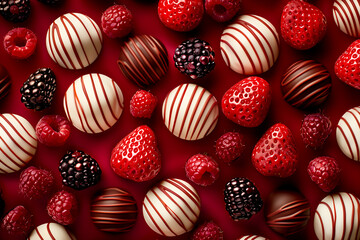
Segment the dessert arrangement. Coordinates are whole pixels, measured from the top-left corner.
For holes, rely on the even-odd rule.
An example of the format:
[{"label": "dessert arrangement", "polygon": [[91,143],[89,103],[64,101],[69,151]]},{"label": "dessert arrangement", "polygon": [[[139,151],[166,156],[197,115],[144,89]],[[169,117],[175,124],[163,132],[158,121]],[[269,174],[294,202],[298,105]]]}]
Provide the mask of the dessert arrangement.
[{"label": "dessert arrangement", "polygon": [[359,104],[360,70],[360,4],[358,0],[313,1],[297,0],[277,1],[255,0],[161,0],[157,1],[123,0],[114,2],[89,0],[0,0],[0,35],[3,42],[0,55],[0,239],[53,239],[57,240],[94,239],[177,239],[208,240],[235,239],[239,240],[284,239],[360,239],[360,192],[357,185],[360,153],[360,109]]}]

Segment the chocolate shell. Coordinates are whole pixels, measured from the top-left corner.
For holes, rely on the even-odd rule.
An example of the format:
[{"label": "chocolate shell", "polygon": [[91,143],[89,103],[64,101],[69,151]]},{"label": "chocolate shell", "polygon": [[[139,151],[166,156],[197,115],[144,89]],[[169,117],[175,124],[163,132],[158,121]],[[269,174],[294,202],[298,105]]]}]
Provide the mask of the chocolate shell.
[{"label": "chocolate shell", "polygon": [[11,84],[11,80],[7,71],[5,67],[0,64],[0,99],[4,98],[8,93],[10,89]]},{"label": "chocolate shell", "polygon": [[150,85],[154,84],[164,77],[168,69],[168,56],[167,51],[165,47],[160,41],[153,37],[149,35],[141,35],[130,38],[127,42],[125,42],[120,51],[119,59],[117,62],[120,69],[126,78],[131,80],[141,87],[146,87]]},{"label": "chocolate shell", "polygon": [[136,202],[132,195],[125,191],[118,188],[108,188],[104,189],[96,195],[91,204],[91,218],[95,226],[100,230],[105,232],[120,233],[129,231],[135,225],[137,217],[138,212]]}]

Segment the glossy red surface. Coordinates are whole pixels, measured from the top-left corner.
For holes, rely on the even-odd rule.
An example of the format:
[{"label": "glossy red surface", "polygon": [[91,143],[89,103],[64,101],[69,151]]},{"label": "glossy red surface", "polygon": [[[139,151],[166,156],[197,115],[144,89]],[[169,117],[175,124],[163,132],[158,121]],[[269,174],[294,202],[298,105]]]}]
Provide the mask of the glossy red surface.
[{"label": "glossy red surface", "polygon": [[[150,89],[159,98],[159,104],[150,120],[134,119],[129,112],[129,100],[139,87],[123,77],[116,63],[118,57],[121,40],[113,40],[104,36],[104,45],[100,56],[92,65],[82,70],[69,70],[61,68],[50,59],[45,46],[45,37],[47,29],[53,20],[62,14],[73,11],[86,14],[100,24],[101,13],[109,6],[113,4],[113,0],[66,0],[64,4],[57,8],[51,8],[37,1],[32,0],[32,13],[26,23],[12,24],[0,18],[0,39],[11,29],[20,26],[30,28],[38,37],[38,46],[34,55],[25,61],[14,60],[0,47],[0,61],[8,70],[13,81],[9,95],[0,101],[0,113],[8,112],[22,115],[35,126],[38,120],[45,114],[58,114],[65,115],[62,104],[63,96],[68,86],[76,79],[86,73],[97,72],[107,75],[115,80],[122,89],[125,100],[125,109],[117,124],[109,130],[100,134],[90,135],[73,128],[67,145],[59,148],[50,148],[40,144],[36,156],[29,164],[51,170],[56,177],[58,190],[62,188],[60,175],[57,168],[60,159],[68,149],[81,149],[97,159],[103,171],[102,179],[98,185],[75,193],[80,203],[80,214],[76,222],[69,227],[79,240],[132,239],[142,240],[149,239],[167,239],[154,233],[146,224],[142,216],[142,200],[150,187],[164,178],[177,177],[186,180],[184,166],[187,159],[194,154],[206,152],[214,156],[214,144],[216,139],[226,131],[238,130],[245,136],[246,148],[245,155],[229,166],[220,162],[220,177],[213,186],[205,187],[193,186],[197,189],[202,201],[201,215],[198,223],[208,220],[214,220],[224,231],[225,239],[232,239],[247,234],[256,234],[265,236],[271,239],[284,239],[266,226],[263,210],[248,221],[235,222],[229,216],[224,207],[223,190],[225,183],[234,177],[242,176],[254,181],[265,200],[273,190],[285,185],[298,190],[309,200],[311,207],[311,219],[305,230],[291,239],[316,239],[313,229],[313,215],[319,201],[326,196],[310,179],[306,171],[307,163],[316,156],[327,155],[335,157],[342,168],[340,185],[333,191],[348,191],[360,197],[360,190],[357,184],[360,179],[360,165],[344,156],[337,145],[334,130],[323,149],[317,151],[305,148],[301,140],[299,130],[303,116],[306,112],[292,107],[283,100],[280,89],[281,76],[292,63],[301,59],[314,59],[324,64],[331,73],[333,88],[330,97],[323,106],[323,112],[330,117],[334,127],[345,110],[360,105],[359,91],[346,85],[335,77],[333,66],[337,58],[347,47],[355,39],[344,34],[335,25],[331,11],[332,1],[326,0],[311,1],[324,11],[328,21],[328,28],[325,38],[313,49],[306,51],[293,50],[281,40],[281,52],[276,64],[267,72],[260,75],[271,84],[273,99],[268,116],[263,124],[256,128],[248,129],[237,126],[221,114],[216,129],[206,138],[193,142],[185,141],[175,137],[168,131],[162,121],[161,112],[162,102],[168,92],[178,85],[192,80],[178,72],[173,65],[172,55],[177,45],[189,37],[199,37],[207,41],[214,47],[216,55],[216,66],[214,71],[197,83],[209,90],[220,101],[225,91],[244,77],[227,68],[220,54],[219,43],[221,33],[227,24],[218,24],[206,15],[199,27],[194,31],[187,33],[178,33],[163,27],[157,15],[157,2],[153,0],[122,0],[134,14],[134,34],[152,34],[164,43],[169,53],[170,68],[165,78]],[[160,174],[150,182],[136,183],[120,178],[110,168],[109,161],[112,148],[127,134],[141,124],[147,124],[152,128],[157,136],[163,164]],[[261,176],[253,167],[250,159],[252,149],[265,130],[277,122],[285,123],[294,133],[299,157],[298,169],[294,175],[285,179]],[[90,204],[92,196],[99,190],[108,187],[119,187],[131,192],[137,201],[139,210],[138,220],[134,228],[128,233],[113,235],[99,232],[90,220]],[[30,74],[40,67],[51,67],[56,74],[58,87],[52,108],[41,112],[36,112],[26,109],[20,101],[20,87]],[[34,213],[36,226],[51,220],[44,209],[49,197],[31,201],[21,196],[18,192],[19,173],[0,176],[0,185],[3,189],[7,211],[19,204],[23,204]],[[280,14],[287,1],[243,0],[240,14],[251,13],[266,17],[280,33]],[[190,233],[173,239],[190,239]],[[13,239],[4,234],[0,232],[0,239]]]}]

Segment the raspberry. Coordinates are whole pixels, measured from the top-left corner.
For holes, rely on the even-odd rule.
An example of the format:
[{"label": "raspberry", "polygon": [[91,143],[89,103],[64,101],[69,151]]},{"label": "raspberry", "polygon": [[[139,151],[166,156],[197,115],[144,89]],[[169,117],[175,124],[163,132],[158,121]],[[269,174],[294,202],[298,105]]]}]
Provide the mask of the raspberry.
[{"label": "raspberry", "polygon": [[8,21],[14,22],[14,23],[18,22],[22,22],[26,20],[29,17],[31,8],[30,5],[30,0],[1,0],[0,3],[0,14]]},{"label": "raspberry", "polygon": [[307,171],[312,181],[313,181],[325,192],[329,192],[335,188],[339,181],[340,177],[340,168],[337,162],[334,158],[325,156],[324,156],[313,159],[310,163],[309,163]]},{"label": "raspberry", "polygon": [[225,161],[223,162],[229,163],[239,157],[243,153],[245,146],[243,143],[243,137],[237,132],[228,132],[224,134],[216,141],[216,154],[219,159]]},{"label": "raspberry", "polygon": [[2,222],[2,229],[8,233],[10,235],[20,235],[25,236],[31,231],[34,226],[33,220],[33,216],[24,206],[20,205],[19,205],[9,212],[4,218]]},{"label": "raspberry", "polygon": [[39,121],[36,126],[36,134],[40,142],[48,146],[59,146],[64,145],[70,134],[70,124],[68,120],[66,118],[59,115],[47,115],[42,117]]},{"label": "raspberry", "polygon": [[3,44],[6,51],[11,57],[18,59],[25,59],[31,56],[34,52],[36,48],[37,42],[37,38],[35,34],[30,30],[25,28],[14,28],[7,33],[4,38]]},{"label": "raspberry", "polygon": [[205,222],[205,223],[198,227],[192,237],[192,240],[223,240],[223,232],[221,228],[213,222]]},{"label": "raspberry", "polygon": [[206,186],[210,185],[216,181],[219,176],[219,168],[217,162],[216,162],[209,156],[208,156],[201,154],[197,154],[188,159],[186,163],[185,168],[186,174],[189,179],[195,183],[202,186]]},{"label": "raspberry", "polygon": [[207,14],[216,21],[219,22],[224,22],[228,21],[233,18],[240,9],[240,6],[241,0],[205,0],[205,9]]},{"label": "raspberry", "polygon": [[157,104],[157,99],[154,95],[147,91],[143,90],[138,90],[133,96],[130,102],[130,112],[134,117],[145,118],[150,118],[152,113],[154,110]]},{"label": "raspberry", "polygon": [[306,116],[305,117],[302,123],[302,125],[300,131],[303,141],[306,145],[311,147],[314,148],[318,148],[322,146],[323,145],[330,134],[332,130],[332,125],[330,119],[321,113],[316,113],[314,114],[310,114]]},{"label": "raspberry", "polygon": [[123,5],[114,5],[110,7],[102,14],[101,23],[101,25],[104,33],[110,38],[119,38],[127,36],[131,31],[132,29],[132,13]]},{"label": "raspberry", "polygon": [[50,217],[57,222],[63,225],[68,225],[73,223],[76,217],[78,208],[78,203],[74,195],[73,194],[63,190],[57,193],[52,197],[48,203],[47,207],[47,211]]},{"label": "raspberry", "polygon": [[54,179],[52,174],[48,171],[31,166],[24,170],[22,172],[20,176],[19,191],[27,198],[32,199],[36,199],[41,197],[45,195],[50,192],[54,184]]}]

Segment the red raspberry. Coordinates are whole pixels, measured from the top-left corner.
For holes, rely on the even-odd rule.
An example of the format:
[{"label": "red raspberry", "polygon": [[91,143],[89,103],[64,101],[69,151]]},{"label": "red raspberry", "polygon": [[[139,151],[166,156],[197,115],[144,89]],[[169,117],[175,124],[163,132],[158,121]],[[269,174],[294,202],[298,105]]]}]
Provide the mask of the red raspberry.
[{"label": "red raspberry", "polygon": [[332,125],[330,119],[321,113],[316,113],[314,114],[310,114],[306,116],[305,117],[302,123],[302,125],[300,131],[303,142],[308,146],[315,148],[321,147],[323,145],[330,134],[332,130]]},{"label": "red raspberry", "polygon": [[216,21],[219,22],[224,22],[228,21],[235,16],[238,11],[240,10],[240,6],[241,0],[205,0],[205,9],[207,14]]},{"label": "red raspberry", "polygon": [[132,13],[123,5],[114,5],[106,9],[106,10],[102,15],[101,21],[101,25],[104,33],[110,38],[119,38],[127,36],[131,31],[132,29]]},{"label": "red raspberry", "polygon": [[337,162],[334,158],[325,156],[324,156],[313,159],[310,163],[309,163],[307,171],[312,181],[313,181],[325,192],[329,192],[335,188],[339,181],[340,177],[340,168]]},{"label": "red raspberry", "polygon": [[59,146],[64,145],[70,134],[70,125],[69,121],[65,118],[59,115],[47,115],[42,117],[39,121],[36,126],[36,133],[39,141],[44,144],[48,146]]},{"label": "red raspberry", "polygon": [[50,217],[57,222],[63,225],[68,225],[73,223],[76,217],[78,208],[78,203],[74,195],[73,194],[63,190],[55,194],[50,200],[47,206],[47,211]]},{"label": "red raspberry", "polygon": [[206,186],[210,185],[216,181],[216,180],[219,176],[219,168],[217,162],[215,161],[209,156],[201,154],[197,154],[188,159],[186,163],[185,168],[186,174],[189,179],[195,183],[202,186]]},{"label": "red raspberry", "polygon": [[20,59],[25,59],[31,56],[34,52],[36,48],[37,41],[37,37],[36,36],[31,30],[24,28],[15,28],[11,30],[5,35],[5,36],[3,44],[5,49],[13,58]]},{"label": "red raspberry", "polygon": [[198,227],[195,232],[193,236],[192,235],[192,240],[223,240],[223,232],[221,228],[213,222],[205,222],[205,223]]},{"label": "red raspberry", "polygon": [[8,233],[10,235],[21,235],[25,236],[31,231],[34,226],[33,221],[33,216],[24,206],[20,205],[19,205],[9,212],[4,218],[2,222],[2,229]]},{"label": "red raspberry", "polygon": [[150,118],[152,113],[154,110],[157,104],[157,99],[154,95],[147,91],[143,90],[138,90],[133,96],[130,102],[130,112],[134,117],[145,118]]},{"label": "red raspberry", "polygon": [[245,146],[243,143],[243,139],[241,135],[237,132],[228,132],[224,134],[216,141],[216,154],[219,159],[225,161],[223,162],[229,163],[237,158],[243,153]]},{"label": "red raspberry", "polygon": [[45,195],[50,192],[52,188],[54,183],[54,179],[52,174],[48,171],[31,166],[24,170],[23,171],[20,176],[20,182],[19,187],[20,191],[26,198],[33,199],[39,198]]}]

